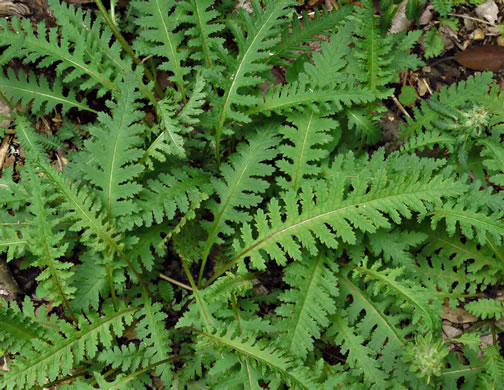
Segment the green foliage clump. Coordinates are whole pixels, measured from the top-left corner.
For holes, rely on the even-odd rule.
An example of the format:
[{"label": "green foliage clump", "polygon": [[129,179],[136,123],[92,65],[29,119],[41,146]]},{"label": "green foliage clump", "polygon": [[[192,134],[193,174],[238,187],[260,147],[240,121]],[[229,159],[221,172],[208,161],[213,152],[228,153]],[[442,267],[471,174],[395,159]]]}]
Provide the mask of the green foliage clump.
[{"label": "green foliage clump", "polygon": [[[490,388],[503,379],[504,363],[497,346],[489,346],[478,356],[479,341],[467,333],[455,339],[442,340],[440,315],[448,303],[452,308],[470,299],[465,308],[496,332],[504,310],[501,303],[482,294],[503,279],[504,199],[498,189],[504,185],[503,101],[490,73],[483,73],[440,91],[418,105],[402,129],[402,145],[391,153],[382,148],[379,121],[399,73],[423,65],[411,51],[421,31],[388,35],[370,0],[298,20],[293,0],[252,1],[252,10],[232,10],[232,3],[209,0],[134,0],[115,25],[99,1],[100,14],[94,15],[56,0],[48,0],[59,25],[52,27],[17,19],[0,21],[1,72],[0,97],[13,108],[15,134],[26,155],[15,169],[4,169],[0,181],[0,254],[8,261],[22,258],[22,266],[38,269],[36,300],[0,303],[0,347],[10,370],[0,373],[0,388],[144,389],[160,381],[168,388],[444,389]],[[63,126],[47,136],[35,130],[38,118],[56,114],[64,118]],[[285,69],[286,79],[274,85],[270,70]],[[50,161],[63,149],[66,163],[56,169]],[[33,67],[28,75],[8,65],[22,63]],[[305,43],[320,41],[320,50],[314,51]],[[52,314],[46,313],[45,301],[54,307]],[[436,1],[440,14],[444,3]]]}]

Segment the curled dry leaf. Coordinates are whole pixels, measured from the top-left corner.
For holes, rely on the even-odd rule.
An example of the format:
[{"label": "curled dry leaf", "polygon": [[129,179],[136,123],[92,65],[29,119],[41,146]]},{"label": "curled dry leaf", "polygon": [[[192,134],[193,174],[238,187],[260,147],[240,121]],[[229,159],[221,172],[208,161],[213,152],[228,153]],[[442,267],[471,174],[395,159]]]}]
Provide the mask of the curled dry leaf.
[{"label": "curled dry leaf", "polygon": [[457,324],[472,323],[478,321],[478,317],[476,317],[464,309],[460,308],[454,309],[456,310],[450,308],[446,303],[443,307],[443,313],[439,316],[443,319],[451,322],[452,323]]},{"label": "curled dry leaf", "polygon": [[498,19],[498,14],[499,10],[497,5],[494,0],[487,0],[486,2],[481,4],[475,9],[476,15],[480,18],[487,20],[489,23],[493,24],[497,23]]},{"label": "curled dry leaf", "polygon": [[504,47],[488,45],[490,46],[480,46],[474,47],[458,52],[455,56],[458,63],[463,66],[470,69],[480,71],[487,71],[496,72],[504,70]]}]

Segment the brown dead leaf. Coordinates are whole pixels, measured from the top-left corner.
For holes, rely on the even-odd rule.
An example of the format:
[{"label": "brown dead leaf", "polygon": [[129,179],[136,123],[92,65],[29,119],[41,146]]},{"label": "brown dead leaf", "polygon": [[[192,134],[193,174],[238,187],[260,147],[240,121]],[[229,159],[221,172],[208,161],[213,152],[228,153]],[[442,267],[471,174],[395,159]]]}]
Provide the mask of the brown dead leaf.
[{"label": "brown dead leaf", "polygon": [[456,53],[455,58],[459,64],[469,69],[480,71],[487,71],[496,72],[504,70],[504,47],[489,45],[485,46],[476,46]]},{"label": "brown dead leaf", "polygon": [[447,338],[452,339],[458,336],[463,333],[463,331],[450,325],[442,325],[443,335],[444,338]]},{"label": "brown dead leaf", "polygon": [[2,101],[0,101],[0,128],[7,128],[12,122],[13,121],[9,119],[10,117],[10,107]]},{"label": "brown dead leaf", "polygon": [[399,6],[392,21],[391,26],[388,32],[389,34],[393,34],[398,33],[402,31],[406,31],[409,29],[413,22],[408,19],[406,15],[406,6],[408,2],[407,0],[403,0]]},{"label": "brown dead leaf", "polygon": [[127,339],[128,341],[137,340],[137,337],[135,331],[136,325],[138,322],[136,319],[131,325],[126,328],[122,336],[123,337]]},{"label": "brown dead leaf", "polygon": [[3,140],[0,146],[0,171],[1,171],[5,160],[7,155],[11,140],[11,136],[9,135],[7,135]]},{"label": "brown dead leaf", "polygon": [[474,316],[465,310],[461,308],[456,308],[458,309],[452,310],[447,304],[443,304],[443,314],[440,315],[441,318],[449,321],[453,323],[459,324],[470,323],[478,321],[478,317]]}]

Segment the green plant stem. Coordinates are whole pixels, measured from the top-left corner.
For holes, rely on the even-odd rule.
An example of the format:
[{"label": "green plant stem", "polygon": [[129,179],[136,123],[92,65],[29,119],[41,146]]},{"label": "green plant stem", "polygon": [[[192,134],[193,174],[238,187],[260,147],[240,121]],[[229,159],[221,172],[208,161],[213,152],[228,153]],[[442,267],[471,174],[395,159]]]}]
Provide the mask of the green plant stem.
[{"label": "green plant stem", "polygon": [[130,374],[118,382],[116,383],[111,387],[108,389],[110,390],[118,388],[118,387],[127,383],[131,380],[148,371],[160,365],[170,361],[177,360],[175,359],[179,357],[171,357],[152,364],[142,369]]},{"label": "green plant stem", "polygon": [[185,261],[181,259],[182,263],[182,264],[187,276],[193,290],[193,293],[196,297],[201,308],[203,314],[208,325],[211,326],[212,324],[210,318],[207,313],[204,305],[199,293],[199,291],[196,285],[188,267]]},{"label": "green plant stem", "polygon": [[109,284],[110,293],[111,293],[112,300],[114,311],[117,311],[117,304],[115,290],[114,286],[113,279],[110,262],[107,262],[106,264],[107,276]]},{"label": "green plant stem", "polygon": [[229,270],[242,256],[240,254],[234,258],[227,264],[222,268],[220,270],[216,271],[214,275],[203,285],[203,289],[207,287],[223,274]]},{"label": "green plant stem", "polygon": [[36,386],[30,389],[33,390],[39,390],[52,388],[64,382],[77,380],[76,379],[80,376],[82,376],[86,374],[86,369],[82,369],[78,371],[71,374],[72,375],[67,375],[52,382],[44,384],[43,386]]},{"label": "green plant stem", "polygon": [[221,163],[220,154],[220,141],[222,129],[218,127],[216,130],[216,147],[215,149],[217,166],[220,167]]},{"label": "green plant stem", "polygon": [[200,289],[203,276],[204,271],[208,257],[208,253],[206,253],[203,255],[202,264],[201,262],[200,270],[198,278],[198,286]]},{"label": "green plant stem", "polygon": [[[135,55],[131,47],[124,38],[114,23],[103,4],[101,0],[96,0],[96,4],[98,8],[102,14],[107,24],[124,49],[132,59],[136,65],[143,65],[141,60]],[[161,98],[164,97],[164,93],[155,79],[153,75],[146,66],[143,66],[146,77],[150,80],[154,82],[154,87]]]},{"label": "green plant stem", "polygon": [[238,326],[239,333],[242,334],[243,332],[241,323],[240,318],[239,308],[238,307],[236,298],[234,294],[231,295],[231,300],[232,308],[235,313]]},{"label": "green plant stem", "polygon": [[[108,377],[118,370],[120,368],[116,367],[118,368],[112,368],[108,370],[108,371],[103,374],[103,378],[107,378]],[[96,379],[94,379],[94,380],[90,382],[90,386],[92,386],[94,387],[97,383]]]},{"label": "green plant stem", "polygon": [[14,107],[4,93],[0,87],[0,100],[4,102],[8,107],[10,112],[15,112],[15,108]]}]

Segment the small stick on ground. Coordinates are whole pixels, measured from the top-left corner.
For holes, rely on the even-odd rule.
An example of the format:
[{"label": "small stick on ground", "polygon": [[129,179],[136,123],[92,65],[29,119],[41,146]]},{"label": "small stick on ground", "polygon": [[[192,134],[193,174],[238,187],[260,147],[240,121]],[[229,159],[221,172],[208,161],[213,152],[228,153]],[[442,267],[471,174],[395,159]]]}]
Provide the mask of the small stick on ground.
[{"label": "small stick on ground", "polygon": [[411,119],[411,117],[410,115],[405,109],[395,96],[396,95],[392,95],[392,99],[395,104],[400,110],[401,112],[409,118]]}]

